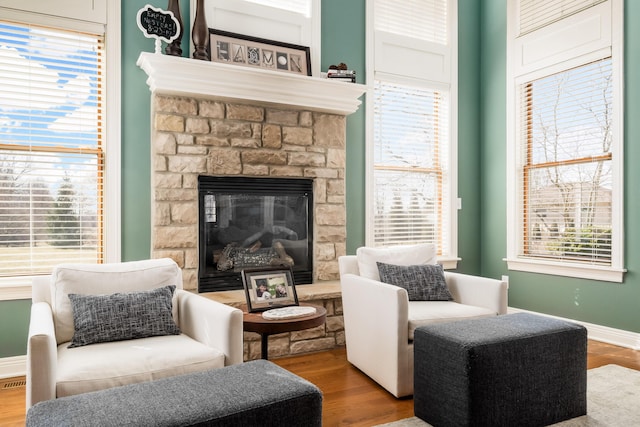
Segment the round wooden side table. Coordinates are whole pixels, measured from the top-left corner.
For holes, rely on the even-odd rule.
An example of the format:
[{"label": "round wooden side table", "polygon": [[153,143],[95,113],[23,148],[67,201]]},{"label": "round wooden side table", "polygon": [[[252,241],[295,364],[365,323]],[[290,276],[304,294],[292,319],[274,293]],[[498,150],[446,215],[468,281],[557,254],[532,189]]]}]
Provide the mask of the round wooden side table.
[{"label": "round wooden side table", "polygon": [[300,302],[299,306],[310,306],[315,308],[316,312],[307,316],[278,320],[267,320],[262,317],[262,312],[249,313],[246,306],[242,306],[243,314],[243,330],[249,332],[254,332],[260,334],[261,338],[261,359],[268,359],[268,337],[271,335],[313,328],[324,324],[326,320],[326,310],[324,307]]}]

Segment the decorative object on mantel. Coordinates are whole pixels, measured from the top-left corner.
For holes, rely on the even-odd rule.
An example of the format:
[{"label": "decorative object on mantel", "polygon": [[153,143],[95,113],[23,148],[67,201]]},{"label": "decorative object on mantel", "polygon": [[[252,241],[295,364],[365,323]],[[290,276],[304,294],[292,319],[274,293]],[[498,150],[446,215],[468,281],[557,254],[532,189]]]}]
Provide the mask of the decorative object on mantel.
[{"label": "decorative object on mantel", "polygon": [[334,79],[338,79],[338,81],[341,81],[355,83],[356,81],[356,72],[353,70],[348,70],[348,66],[344,63],[341,62],[339,65],[330,65],[327,74],[327,78]]},{"label": "decorative object on mantel", "polygon": [[161,53],[161,40],[171,44],[181,33],[181,24],[175,17],[173,12],[160,9],[147,4],[138,11],[136,21],[139,28],[147,38],[155,38],[155,54]]},{"label": "decorative object on mantel", "polygon": [[292,306],[299,306],[298,299],[293,280],[292,270],[289,268],[281,267],[277,268],[243,269],[241,273],[249,312],[257,312],[277,308]]},{"label": "decorative object on mantel", "polygon": [[182,50],[181,45],[183,33],[184,31],[181,14],[179,0],[169,0],[168,3],[167,10],[173,13],[179,24],[179,28],[177,37],[170,43],[165,47],[165,54],[175,56],[182,56]]},{"label": "decorative object on mantel", "polygon": [[193,58],[200,60],[209,60],[209,40],[204,5],[204,0],[197,0],[196,12],[192,32],[192,39],[194,46]]},{"label": "decorative object on mantel", "polygon": [[310,49],[307,47],[238,34],[209,28],[210,38],[210,53],[211,61],[258,68],[269,70],[286,72],[296,74],[311,76]]},{"label": "decorative object on mantel", "polygon": [[262,313],[262,317],[267,320],[279,320],[295,318],[307,316],[311,315],[316,313],[316,308],[312,306],[293,306],[267,310]]}]

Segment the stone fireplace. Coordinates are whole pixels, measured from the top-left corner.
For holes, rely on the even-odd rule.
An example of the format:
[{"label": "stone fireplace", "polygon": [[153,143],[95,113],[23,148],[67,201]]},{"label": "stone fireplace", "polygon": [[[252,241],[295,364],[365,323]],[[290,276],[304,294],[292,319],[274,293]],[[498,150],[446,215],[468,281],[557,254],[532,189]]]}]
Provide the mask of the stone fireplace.
[{"label": "stone fireplace", "polygon": [[296,76],[264,70],[255,70],[164,55],[142,53],[138,63],[149,75],[148,83],[152,91],[151,132],[152,184],[152,257],[171,257],[182,267],[185,289],[197,290],[198,286],[199,257],[198,208],[198,177],[299,178],[311,180],[313,188],[312,282],[334,280],[339,278],[337,259],[346,249],[345,171],[346,115],[356,110],[363,90],[356,85],[303,76]]}]

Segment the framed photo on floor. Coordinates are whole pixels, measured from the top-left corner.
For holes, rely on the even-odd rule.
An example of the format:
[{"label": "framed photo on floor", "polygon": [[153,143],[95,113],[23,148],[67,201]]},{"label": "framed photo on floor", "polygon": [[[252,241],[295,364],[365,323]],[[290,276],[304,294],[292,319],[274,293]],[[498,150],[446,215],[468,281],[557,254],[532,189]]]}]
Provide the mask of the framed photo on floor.
[{"label": "framed photo on floor", "polygon": [[302,75],[311,76],[310,49],[307,47],[259,38],[209,28],[210,38],[210,61],[218,62],[284,72]]},{"label": "framed photo on floor", "polygon": [[249,312],[258,312],[276,308],[299,305],[298,299],[293,280],[292,272],[290,268],[276,267],[278,268],[244,269],[241,273]]}]

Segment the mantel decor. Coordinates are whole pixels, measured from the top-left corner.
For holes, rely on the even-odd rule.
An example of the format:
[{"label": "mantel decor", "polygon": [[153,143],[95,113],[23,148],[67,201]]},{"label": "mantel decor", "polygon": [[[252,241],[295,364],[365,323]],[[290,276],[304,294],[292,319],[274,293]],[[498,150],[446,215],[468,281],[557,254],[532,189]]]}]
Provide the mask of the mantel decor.
[{"label": "mantel decor", "polygon": [[311,76],[310,49],[307,47],[259,38],[209,28],[210,38],[210,55],[211,61],[266,69],[271,70]]},{"label": "mantel decor", "polygon": [[155,54],[161,53],[161,40],[170,44],[180,36],[181,32],[181,24],[172,11],[166,11],[147,4],[137,12],[136,22],[139,28],[143,33],[145,37],[155,39]]}]

